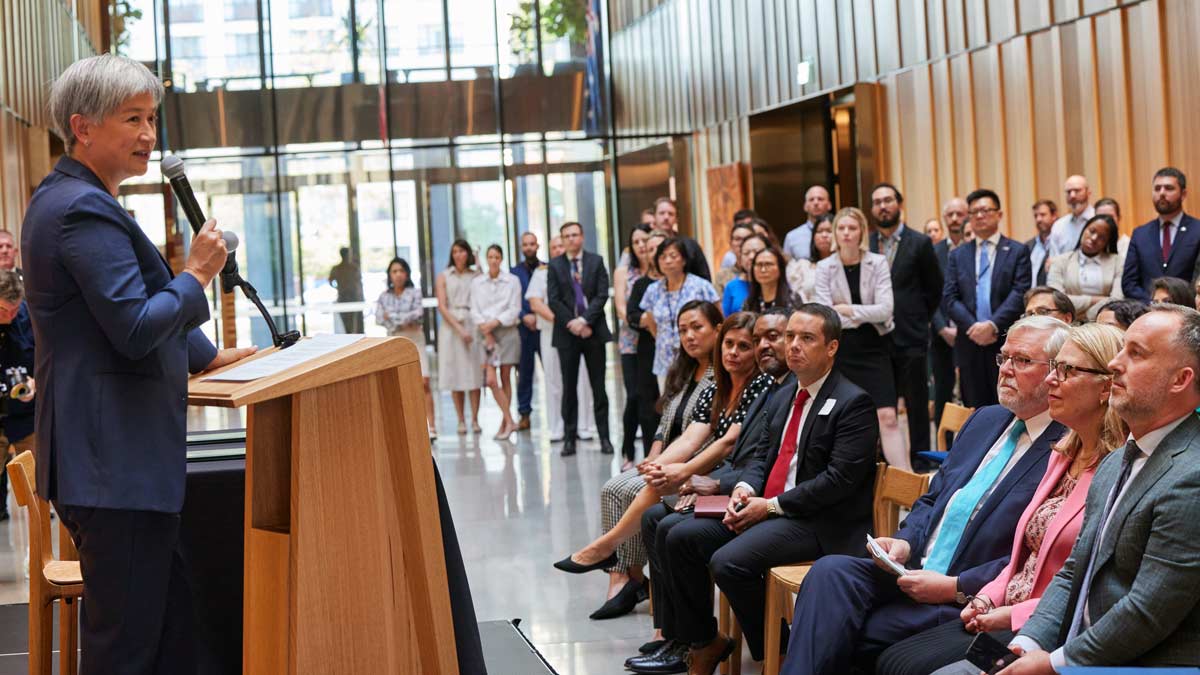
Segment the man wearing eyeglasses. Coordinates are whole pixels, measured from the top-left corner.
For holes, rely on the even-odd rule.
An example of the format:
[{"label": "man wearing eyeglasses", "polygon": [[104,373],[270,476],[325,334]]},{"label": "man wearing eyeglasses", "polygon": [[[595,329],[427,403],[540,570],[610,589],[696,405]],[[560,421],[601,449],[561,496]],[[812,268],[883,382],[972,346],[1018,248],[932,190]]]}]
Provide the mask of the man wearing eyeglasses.
[{"label": "man wearing eyeglasses", "polygon": [[999,340],[1024,310],[1023,294],[1029,289],[1031,280],[1030,254],[1026,246],[999,233],[1002,216],[1000,197],[990,189],[978,189],[967,196],[968,212],[975,236],[974,240],[958,247],[949,256],[941,305],[943,311],[958,327],[954,348],[955,363],[959,370],[963,402],[968,408],[995,404],[998,372],[994,359],[999,350]]},{"label": "man wearing eyeglasses", "polygon": [[1025,309],[1022,318],[1035,315],[1053,317],[1067,324],[1074,324],[1076,319],[1074,305],[1069,296],[1057,289],[1045,285],[1032,288],[1024,294]]}]

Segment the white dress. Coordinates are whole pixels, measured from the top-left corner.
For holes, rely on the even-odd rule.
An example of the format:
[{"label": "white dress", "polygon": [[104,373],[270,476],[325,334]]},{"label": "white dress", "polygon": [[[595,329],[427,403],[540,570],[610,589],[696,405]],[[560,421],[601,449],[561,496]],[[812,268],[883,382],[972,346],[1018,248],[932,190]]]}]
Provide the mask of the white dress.
[{"label": "white dress", "polygon": [[[561,411],[562,397],[562,383],[561,368],[557,351],[552,345],[553,323],[538,316],[537,321],[539,330],[541,363],[545,385],[545,415],[550,427],[550,441],[558,441],[562,439],[564,431]],[[596,435],[590,383],[587,377],[579,377],[577,389],[579,436],[582,441]],[[534,272],[526,291],[525,299],[538,298],[547,302],[547,267],[544,265]],[[581,356],[581,373],[585,373],[586,369]]]},{"label": "white dress", "polygon": [[520,360],[520,338],[517,327],[521,309],[521,282],[514,274],[502,269],[494,279],[486,272],[475,277],[472,283],[471,308],[471,320],[477,326],[492,320],[498,320],[501,325],[492,331],[496,344],[493,363],[503,365],[517,365]]},{"label": "white dress", "polygon": [[440,325],[437,348],[438,360],[439,389],[447,391],[467,391],[479,389],[483,386],[483,354],[482,337],[470,316],[472,280],[480,274],[474,269],[461,273],[452,267],[442,273],[445,282],[448,307],[442,307],[443,311],[453,316],[474,337],[470,345],[465,344],[456,332],[443,320]]}]

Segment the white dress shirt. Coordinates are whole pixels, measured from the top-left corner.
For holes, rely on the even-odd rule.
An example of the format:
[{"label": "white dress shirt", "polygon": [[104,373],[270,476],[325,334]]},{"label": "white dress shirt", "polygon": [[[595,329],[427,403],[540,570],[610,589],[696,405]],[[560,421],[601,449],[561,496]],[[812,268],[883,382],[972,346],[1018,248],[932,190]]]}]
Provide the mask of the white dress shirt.
[{"label": "white dress shirt", "polygon": [[509,271],[501,269],[496,277],[492,277],[488,271],[477,276],[472,280],[471,295],[471,319],[478,325],[494,319],[499,321],[501,326],[514,326],[518,323],[521,309],[521,281]]},{"label": "white dress shirt", "polygon": [[1088,220],[1094,216],[1095,212],[1093,206],[1088,206],[1078,217],[1072,213],[1068,213],[1057,220],[1052,227],[1050,238],[1050,255],[1054,256],[1069,252],[1075,249],[1079,241],[1080,236]]},{"label": "white dress shirt", "polygon": [[[526,301],[535,298],[539,299],[548,304],[548,293],[547,266],[543,265],[534,271],[524,297]],[[537,324],[539,330],[551,330],[553,326],[553,321],[548,320],[535,313]]]},{"label": "white dress shirt", "polygon": [[1047,260],[1052,257],[1049,251],[1049,235],[1044,242],[1040,236],[1036,236],[1034,240],[1032,248],[1030,252],[1031,270],[1031,287],[1038,287],[1038,276],[1041,271],[1047,264]]},{"label": "white dress shirt", "polygon": [[1081,250],[1077,252],[1079,269],[1079,284],[1082,294],[1097,296],[1106,294],[1104,283],[1102,266],[1099,261],[1099,255],[1088,257]]}]

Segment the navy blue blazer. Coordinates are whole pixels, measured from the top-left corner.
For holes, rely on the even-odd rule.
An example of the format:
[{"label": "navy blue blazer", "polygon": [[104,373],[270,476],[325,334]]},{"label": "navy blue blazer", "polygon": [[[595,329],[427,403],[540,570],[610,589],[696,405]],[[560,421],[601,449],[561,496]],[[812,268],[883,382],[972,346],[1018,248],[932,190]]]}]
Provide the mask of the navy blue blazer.
[{"label": "navy blue blazer", "polygon": [[[992,267],[991,296],[992,320],[1002,336],[1024,311],[1024,294],[1031,286],[1030,256],[1026,245],[1001,235]],[[941,305],[942,312],[959,327],[957,342],[969,341],[965,330],[976,322],[975,314],[977,299],[975,295],[976,282],[977,242],[973,240],[958,247],[949,253]]]},{"label": "navy blue blazer", "polygon": [[[548,303],[555,316],[552,338],[552,345],[557,348],[565,347],[573,340],[580,340],[567,329],[567,323],[576,317],[571,265],[565,253],[550,260],[547,273],[547,293]],[[608,299],[609,277],[602,257],[584,250],[581,257],[581,286],[588,305],[583,317],[592,328],[593,333],[590,339],[596,339],[606,342],[611,340],[605,308]]]},{"label": "navy blue blazer", "polygon": [[[35,369],[35,342],[27,304],[21,301],[18,311],[9,325],[0,325],[0,376],[5,376],[6,369],[16,367],[25,367],[32,377]],[[25,402],[10,398],[6,402],[7,414],[3,421],[4,433],[10,442],[16,442],[29,436],[34,430],[35,401]]]},{"label": "navy blue blazer", "polygon": [[41,496],[65,505],[178,513],[183,505],[186,470],[186,409],[188,373],[201,371],[216,355],[216,347],[196,328],[210,317],[203,287],[189,273],[174,277],[158,250],[96,176],[81,163],[64,156],[34,192],[22,228],[25,289],[37,346],[35,374],[38,385],[35,432],[38,450],[37,489]]},{"label": "navy blue blazer", "polygon": [[[1051,447],[1066,431],[1063,425],[1053,421],[992,492],[966,527],[948,570],[948,575],[958,577],[959,590],[973,595],[998,575],[1008,563],[1014,535],[1019,519],[1033,496],[1045,472]],[[971,479],[983,458],[1015,416],[999,404],[978,408],[965,423],[954,442],[947,459],[933,479],[929,491],[918,500],[894,537],[908,541],[912,550],[908,566],[916,569],[935,527],[941,519],[951,497]]]},{"label": "navy blue blazer", "polygon": [[1165,276],[1177,277],[1191,283],[1200,246],[1200,221],[1184,213],[1182,217],[1166,263],[1162,262],[1161,230],[1157,218],[1136,228],[1133,232],[1125,258],[1122,279],[1122,290],[1125,297],[1150,302],[1152,282],[1157,278]]}]

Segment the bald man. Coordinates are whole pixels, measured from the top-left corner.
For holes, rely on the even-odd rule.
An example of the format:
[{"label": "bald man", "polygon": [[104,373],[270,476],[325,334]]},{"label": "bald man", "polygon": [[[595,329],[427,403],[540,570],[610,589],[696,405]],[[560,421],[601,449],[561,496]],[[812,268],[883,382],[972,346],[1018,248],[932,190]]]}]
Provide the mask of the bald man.
[{"label": "bald man", "polygon": [[[931,320],[931,337],[930,360],[934,383],[934,427],[939,424],[945,404],[952,400],[956,381],[952,347],[957,334],[956,328],[939,307],[934,313]],[[947,236],[934,246],[935,255],[944,278],[950,252],[963,242],[963,229],[968,219],[968,208],[964,198],[954,197],[946,202],[942,210],[941,221]]]},{"label": "bald man", "polygon": [[813,185],[806,191],[804,209],[808,217],[806,222],[794,228],[786,235],[783,245],[783,251],[789,260],[801,258],[810,259],[812,235],[815,221],[832,210],[832,204],[828,189],[821,185]]},{"label": "bald man", "polygon": [[1054,223],[1051,232],[1049,244],[1049,253],[1051,257],[1072,251],[1076,249],[1082,232],[1087,222],[1095,213],[1091,203],[1091,192],[1086,177],[1079,175],[1072,175],[1064,183],[1064,192],[1067,212]]}]

